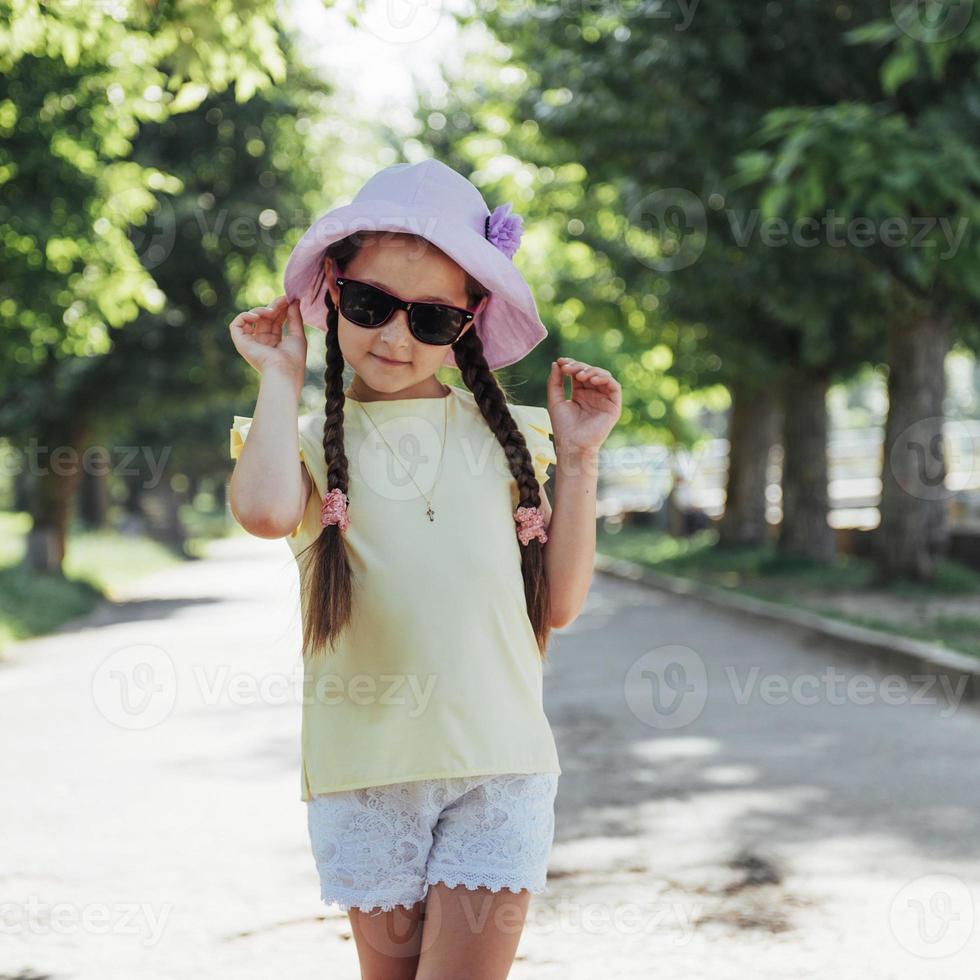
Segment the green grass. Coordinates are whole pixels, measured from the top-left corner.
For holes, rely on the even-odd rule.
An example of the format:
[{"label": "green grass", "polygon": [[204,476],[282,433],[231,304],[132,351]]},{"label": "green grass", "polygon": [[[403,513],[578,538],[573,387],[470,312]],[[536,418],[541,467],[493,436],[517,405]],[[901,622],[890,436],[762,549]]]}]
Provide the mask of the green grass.
[{"label": "green grass", "polygon": [[3,511],[0,514],[0,567],[5,567],[20,560],[24,552],[24,539],[31,525],[31,518],[27,513]]},{"label": "green grass", "polygon": [[112,531],[74,533],[69,540],[63,569],[68,578],[87,581],[108,594],[121,585],[180,562],[182,558],[160,543],[144,537],[122,535]]},{"label": "green grass", "polygon": [[772,547],[749,546],[724,548],[717,545],[717,532],[711,528],[686,539],[675,539],[659,530],[626,527],[614,532],[601,528],[597,535],[597,549],[607,556],[627,559],[667,574],[683,577],[794,608],[813,611],[838,620],[939,644],[980,657],[980,620],[971,616],[924,613],[922,623],[910,624],[875,616],[859,616],[830,607],[824,600],[842,592],[859,595],[865,590],[870,598],[927,604],[931,601],[980,594],[980,573],[952,560],[941,561],[934,583],[899,581],[887,589],[873,588],[874,566],[870,560],[843,554],[826,563],[782,556]]},{"label": "green grass", "polygon": [[626,528],[615,533],[599,531],[597,543],[599,550],[611,556],[629,559],[666,573],[692,578],[725,588],[747,590],[762,583],[767,589],[787,578],[792,578],[794,586],[860,588],[869,581],[872,572],[869,563],[843,555],[831,564],[781,556],[774,548],[751,546],[723,548],[717,545],[717,531],[704,530],[687,539],[676,539],[660,531]]},{"label": "green grass", "polygon": [[0,653],[8,642],[45,633],[71,619],[91,611],[115,588],[149,573],[180,562],[182,558],[161,544],[146,538],[124,535],[109,531],[70,533],[64,565],[64,575],[40,574],[25,568],[21,563],[26,549],[26,537],[31,524],[30,516],[22,513],[1,512],[0,517]]},{"label": "green grass", "polygon": [[980,657],[980,618],[946,616],[942,615],[937,616],[927,625],[921,628],[902,623],[901,628],[894,622],[876,617],[857,616],[832,609],[812,607],[815,611],[832,618],[845,621],[857,625],[942,645],[956,651]]},{"label": "green grass", "polygon": [[0,657],[5,646],[11,642],[47,632],[67,620],[87,613],[102,600],[102,592],[88,583],[28,572],[17,566],[0,567]]}]

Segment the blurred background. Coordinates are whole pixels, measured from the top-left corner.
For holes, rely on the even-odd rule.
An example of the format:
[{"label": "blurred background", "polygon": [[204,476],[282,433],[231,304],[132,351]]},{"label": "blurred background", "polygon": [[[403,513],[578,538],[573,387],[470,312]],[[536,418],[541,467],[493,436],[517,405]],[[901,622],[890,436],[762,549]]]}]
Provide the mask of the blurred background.
[{"label": "blurred background", "polygon": [[[980,20],[970,1],[690,0],[432,0],[428,3],[308,0],[0,0],[0,661],[25,641],[68,629],[79,616],[111,608],[147,577],[206,562],[215,546],[247,537],[228,512],[229,430],[234,415],[252,415],[259,379],[231,346],[227,326],[236,313],[279,296],[286,256],[312,219],[349,198],[380,167],[436,157],[473,179],[491,206],[511,201],[526,232],[515,262],[531,283],[549,335],[528,358],[498,374],[515,401],[544,406],[548,362],[563,354],[609,369],[623,386],[624,413],[601,453],[598,541],[601,556],[980,657],[980,72]],[[312,330],[303,411],[322,408],[323,335]]]},{"label": "blurred background", "polygon": [[[398,5],[317,2],[212,4],[60,1],[3,4],[0,181],[0,639],[29,637],[92,607],[121,580],[198,555],[204,541],[239,532],[226,506],[228,428],[233,414],[251,415],[258,379],[229,343],[226,326],[238,311],[274,299],[290,249],[314,217],[345,201],[380,167],[435,156],[471,177],[491,204],[512,201],[527,230],[516,261],[531,282],[550,335],[527,360],[500,375],[518,401],[543,405],[547,363],[560,353],[609,368],[624,386],[624,413],[603,454],[600,505],[602,550],[733,587],[841,606],[838,590],[874,589],[868,615],[900,587],[937,600],[934,617],[901,625],[979,654],[980,618],[944,616],[942,597],[980,583],[980,483],[977,342],[978,267],[977,24],[966,4],[798,3],[501,2]],[[312,332],[305,408],[317,409],[322,390],[322,336]]]}]

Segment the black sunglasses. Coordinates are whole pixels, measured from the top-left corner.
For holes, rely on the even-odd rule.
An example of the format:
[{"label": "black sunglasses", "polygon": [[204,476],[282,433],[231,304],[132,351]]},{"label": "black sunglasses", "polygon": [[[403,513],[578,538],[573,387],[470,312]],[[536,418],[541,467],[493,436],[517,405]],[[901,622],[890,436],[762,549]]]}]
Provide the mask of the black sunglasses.
[{"label": "black sunglasses", "polygon": [[469,310],[445,304],[419,301],[406,301],[376,286],[352,278],[337,276],[336,280],[339,290],[339,310],[348,321],[367,328],[381,327],[398,310],[407,310],[410,333],[422,343],[445,346],[455,343],[475,314]]}]

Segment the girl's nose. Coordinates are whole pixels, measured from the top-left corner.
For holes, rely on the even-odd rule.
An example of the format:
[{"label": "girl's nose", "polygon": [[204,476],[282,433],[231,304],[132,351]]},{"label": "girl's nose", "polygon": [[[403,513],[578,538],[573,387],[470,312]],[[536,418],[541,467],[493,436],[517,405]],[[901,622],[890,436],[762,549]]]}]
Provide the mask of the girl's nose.
[{"label": "girl's nose", "polygon": [[407,310],[397,310],[383,325],[381,329],[386,342],[393,345],[402,342],[410,345],[412,338],[410,330]]}]

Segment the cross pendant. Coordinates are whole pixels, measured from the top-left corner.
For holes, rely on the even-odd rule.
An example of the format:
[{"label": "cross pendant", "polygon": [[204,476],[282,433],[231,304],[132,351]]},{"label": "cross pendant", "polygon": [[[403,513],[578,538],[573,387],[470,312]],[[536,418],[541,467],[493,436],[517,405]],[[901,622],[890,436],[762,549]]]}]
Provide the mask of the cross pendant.
[{"label": "cross pendant", "polygon": [[431,504],[427,506],[426,514],[431,522],[435,521],[434,520],[434,512],[432,509]]}]

